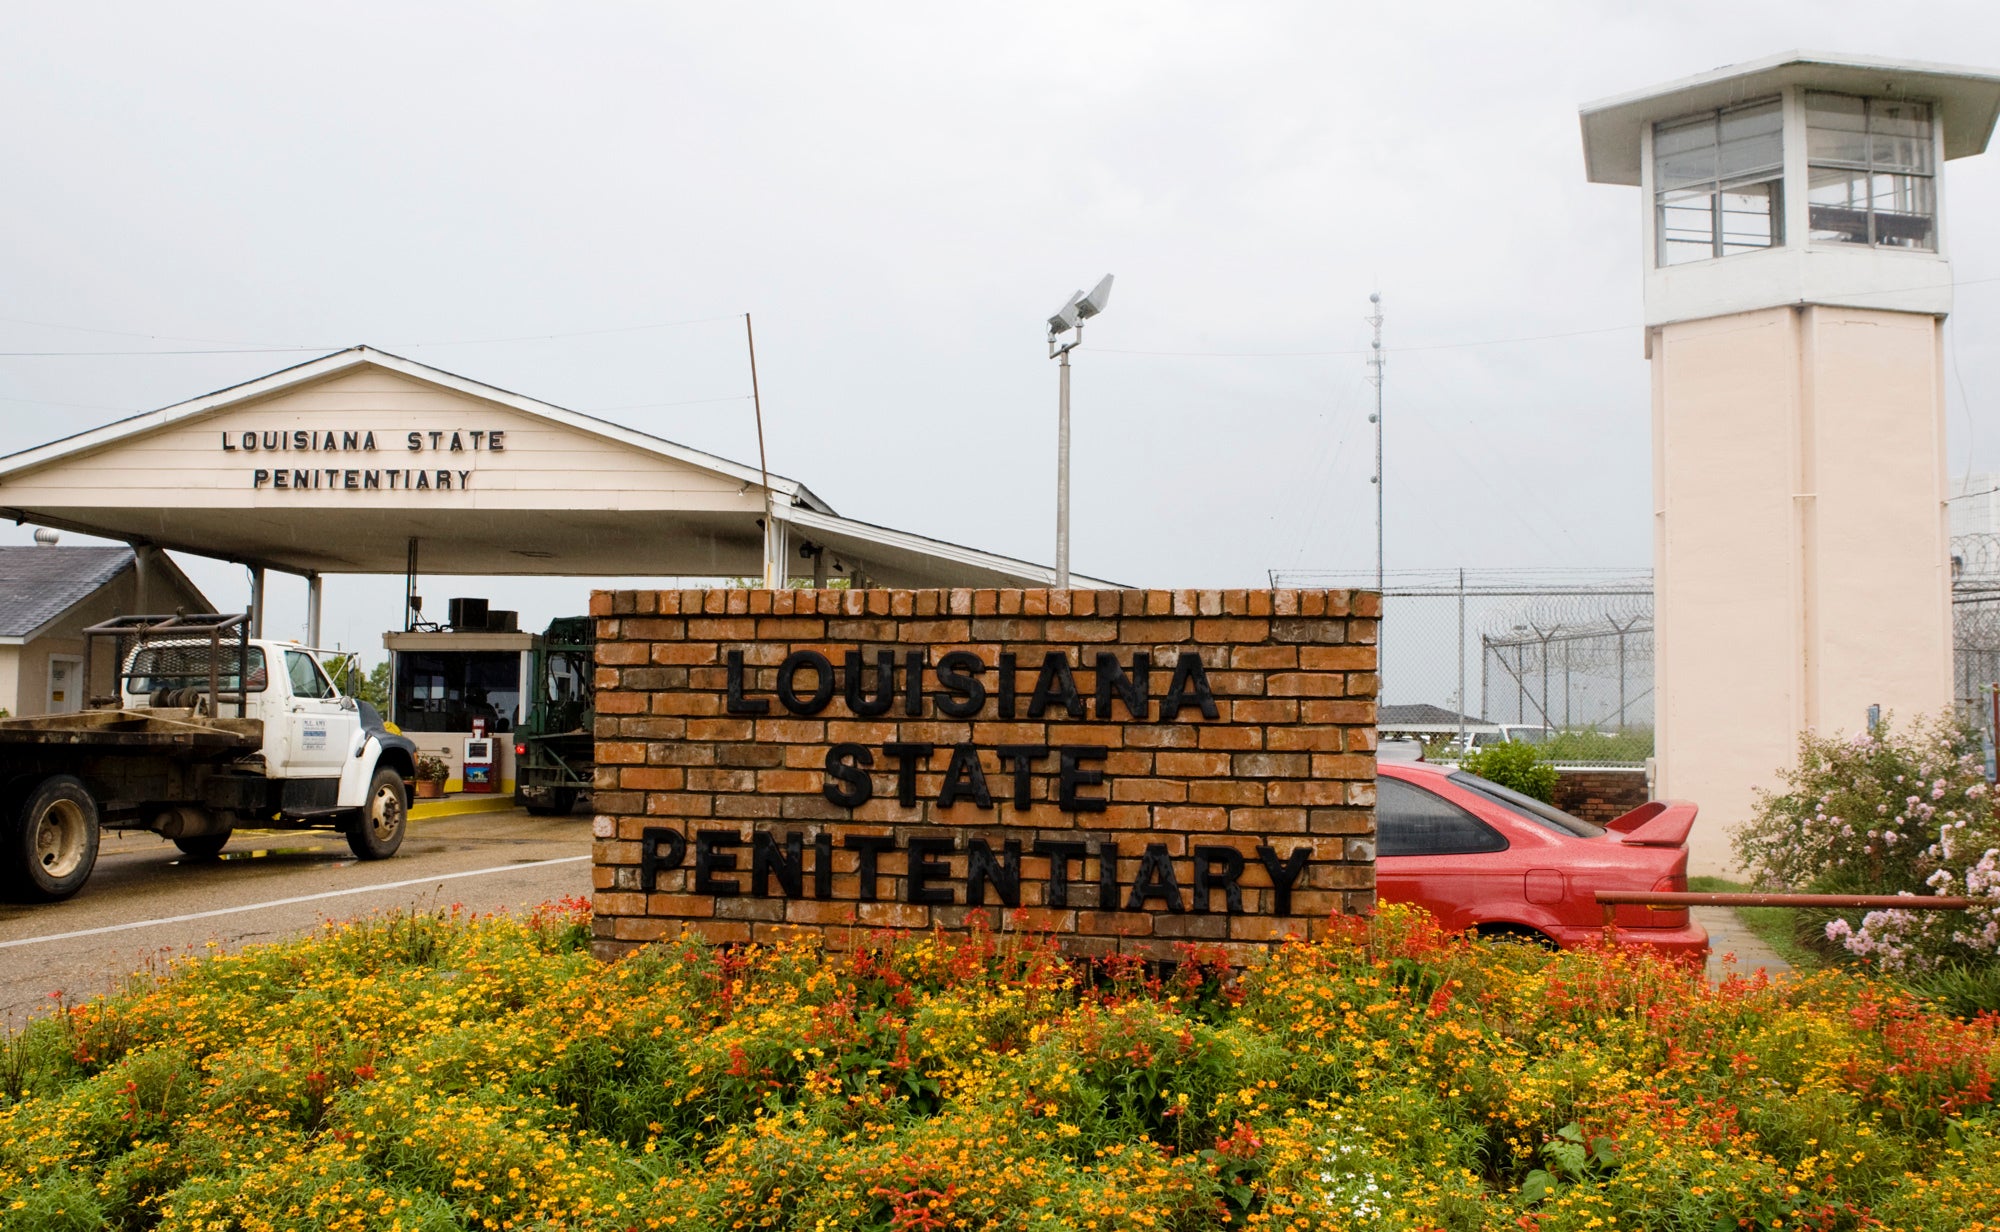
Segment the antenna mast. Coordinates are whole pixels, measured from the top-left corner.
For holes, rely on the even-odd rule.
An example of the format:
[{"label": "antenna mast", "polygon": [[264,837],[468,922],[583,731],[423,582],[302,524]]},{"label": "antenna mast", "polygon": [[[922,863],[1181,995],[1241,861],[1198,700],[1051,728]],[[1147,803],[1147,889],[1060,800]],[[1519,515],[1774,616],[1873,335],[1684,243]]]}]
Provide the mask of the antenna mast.
[{"label": "antenna mast", "polygon": [[1377,490],[1377,550],[1376,587],[1379,592],[1384,586],[1384,529],[1382,416],[1383,408],[1383,379],[1386,357],[1382,349],[1382,330],[1384,319],[1379,291],[1368,296],[1372,307],[1372,315],[1366,319],[1374,327],[1368,364],[1370,371],[1369,379],[1375,388],[1375,412],[1370,417],[1370,422],[1375,425],[1376,466],[1371,481]]},{"label": "antenna mast", "polygon": [[[1370,369],[1369,379],[1375,388],[1375,412],[1369,417],[1375,428],[1376,466],[1371,481],[1376,489],[1376,523],[1377,537],[1376,586],[1379,595],[1384,589],[1384,540],[1383,427],[1383,382],[1386,357],[1382,348],[1382,330],[1384,319],[1380,295],[1379,291],[1370,293],[1371,316],[1367,319],[1374,329],[1368,362]],[[1383,669],[1382,662],[1382,638],[1378,632],[1376,646],[1377,659],[1378,705],[1382,696]]]}]

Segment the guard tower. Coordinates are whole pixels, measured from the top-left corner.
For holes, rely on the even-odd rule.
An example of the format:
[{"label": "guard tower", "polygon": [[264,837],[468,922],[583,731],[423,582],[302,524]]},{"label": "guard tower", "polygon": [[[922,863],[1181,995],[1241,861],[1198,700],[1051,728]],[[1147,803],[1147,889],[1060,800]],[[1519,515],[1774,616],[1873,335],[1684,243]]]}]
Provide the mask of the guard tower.
[{"label": "guard tower", "polygon": [[2000,111],[2000,75],[1944,66],[1796,52],[1583,106],[1581,119],[1589,180],[1640,187],[1646,357],[1651,361],[1656,622],[1657,794],[1697,800],[1704,820],[1690,840],[1693,872],[1719,872],[1731,864],[1728,831],[1750,815],[1755,788],[1773,786],[1803,731],[1860,731],[1872,704],[1907,718],[1951,701],[1950,587],[1947,544],[1942,324],[1953,298],[1939,190],[1943,162],[1984,152]]}]

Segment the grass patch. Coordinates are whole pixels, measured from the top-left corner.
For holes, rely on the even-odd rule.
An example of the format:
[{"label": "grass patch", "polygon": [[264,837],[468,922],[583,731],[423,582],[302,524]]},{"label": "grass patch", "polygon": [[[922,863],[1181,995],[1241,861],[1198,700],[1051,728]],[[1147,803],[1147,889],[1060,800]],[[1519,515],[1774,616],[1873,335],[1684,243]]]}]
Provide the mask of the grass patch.
[{"label": "grass patch", "polygon": [[434,914],[336,926],[307,939],[188,961],[155,983],[38,1020],[12,1043],[0,1096],[0,1232],[72,1227],[191,1232],[830,1229],[882,1232],[1385,1228],[1411,1232],[1769,1229],[2000,1230],[2000,1120],[1992,1101],[2000,1018],[1956,1019],[1886,983],[1835,970],[1778,982],[1733,977],[1718,988],[1643,950],[1544,951],[1445,935],[1420,911],[1392,906],[1371,920],[1334,919],[1322,941],[1289,943],[1240,976],[1192,947],[1170,977],[1117,961],[1086,967],[1018,934],[869,939],[835,954],[813,942],[721,951],[686,936],[609,965],[589,958],[581,911],[544,911],[527,920]]}]

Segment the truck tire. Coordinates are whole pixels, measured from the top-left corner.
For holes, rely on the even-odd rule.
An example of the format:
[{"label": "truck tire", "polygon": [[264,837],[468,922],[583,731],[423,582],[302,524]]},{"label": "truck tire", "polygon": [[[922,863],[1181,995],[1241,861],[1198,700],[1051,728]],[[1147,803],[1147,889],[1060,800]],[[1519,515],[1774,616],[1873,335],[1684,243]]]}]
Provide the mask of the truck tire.
[{"label": "truck tire", "polygon": [[51,902],[71,897],[81,888],[93,869],[99,847],[99,811],[86,785],[72,775],[58,774],[29,786],[0,822],[0,887],[14,901]]},{"label": "truck tire", "polygon": [[531,815],[546,816],[567,816],[573,811],[577,798],[576,788],[561,788],[543,789],[527,799],[525,808]]},{"label": "truck tire", "polygon": [[407,796],[402,778],[394,769],[384,767],[377,770],[371,781],[365,802],[352,823],[347,835],[350,848],[358,858],[365,860],[384,859],[394,855],[403,841],[407,818]]},{"label": "truck tire", "polygon": [[217,858],[231,837],[232,831],[224,831],[218,834],[202,835],[173,839],[174,844],[192,861],[207,861]]}]

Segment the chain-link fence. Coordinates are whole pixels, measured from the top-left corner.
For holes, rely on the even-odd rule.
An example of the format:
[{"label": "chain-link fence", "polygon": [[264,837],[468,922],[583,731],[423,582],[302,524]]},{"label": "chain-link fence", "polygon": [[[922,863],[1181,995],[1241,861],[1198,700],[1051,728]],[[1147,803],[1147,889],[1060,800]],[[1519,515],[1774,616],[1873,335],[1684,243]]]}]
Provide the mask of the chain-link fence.
[{"label": "chain-link fence", "polygon": [[[1552,751],[1565,764],[1638,765],[1651,755],[1653,724],[1653,597],[1650,573],[1643,571],[1448,571],[1392,572],[1385,577],[1381,646],[1381,726],[1385,735],[1399,733],[1463,748],[1506,738],[1555,742]],[[1375,587],[1373,573],[1273,571],[1271,584],[1283,587]]]},{"label": "chain-link fence", "polygon": [[[1653,671],[1654,638],[1652,578],[1649,571],[1392,571],[1385,576],[1381,647],[1383,733],[1398,732],[1462,748],[1476,746],[1481,732],[1496,738],[1557,739],[1572,763],[1627,764],[1651,755],[1654,716]],[[1984,533],[1952,538],[1954,695],[1962,714],[1983,728],[1993,726],[1995,687],[2000,684],[2000,534]],[[1282,587],[1376,587],[1373,571],[1272,571],[1271,584]]]},{"label": "chain-link fence", "polygon": [[1954,697],[1962,713],[1973,722],[1990,729],[1993,719],[1993,690],[2000,677],[2000,534],[1971,534],[1952,538]]}]

